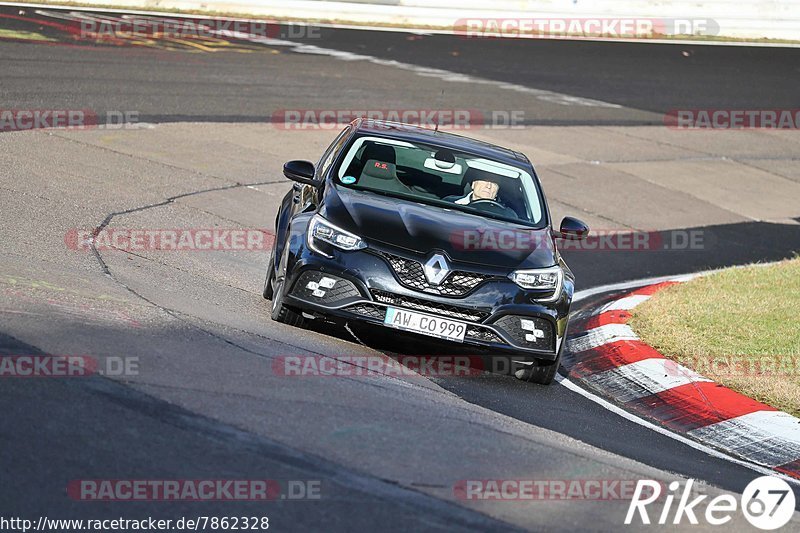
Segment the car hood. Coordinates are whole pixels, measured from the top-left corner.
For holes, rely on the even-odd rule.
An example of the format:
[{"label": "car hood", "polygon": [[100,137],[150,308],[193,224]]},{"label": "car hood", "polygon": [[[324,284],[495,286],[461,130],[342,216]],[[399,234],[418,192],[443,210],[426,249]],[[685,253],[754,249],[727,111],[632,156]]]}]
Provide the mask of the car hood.
[{"label": "car hood", "polygon": [[510,269],[549,267],[556,263],[554,242],[549,228],[536,229],[466,213],[453,209],[441,208],[369,192],[345,188],[330,184],[326,189],[321,215],[334,224],[375,244],[403,248],[425,256],[435,250],[445,252],[452,260]]}]

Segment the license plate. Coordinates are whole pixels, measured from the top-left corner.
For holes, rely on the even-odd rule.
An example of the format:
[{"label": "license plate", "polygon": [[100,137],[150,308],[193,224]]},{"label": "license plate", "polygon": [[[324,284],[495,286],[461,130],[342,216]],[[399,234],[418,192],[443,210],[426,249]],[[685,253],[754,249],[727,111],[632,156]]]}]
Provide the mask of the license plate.
[{"label": "license plate", "polygon": [[385,315],[384,324],[391,327],[458,342],[463,342],[467,326],[465,323],[422,313],[388,307]]}]

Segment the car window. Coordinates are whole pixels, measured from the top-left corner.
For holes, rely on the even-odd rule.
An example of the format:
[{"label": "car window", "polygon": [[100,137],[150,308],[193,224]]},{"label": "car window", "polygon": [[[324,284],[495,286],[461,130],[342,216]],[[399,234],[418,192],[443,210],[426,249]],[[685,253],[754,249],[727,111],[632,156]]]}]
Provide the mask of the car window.
[{"label": "car window", "polygon": [[336,173],[336,184],[422,202],[439,207],[453,208],[489,217],[536,225],[544,223],[544,210],[538,183],[527,170],[501,162],[462,152],[424,143],[413,143],[385,138],[364,136],[353,141]]}]

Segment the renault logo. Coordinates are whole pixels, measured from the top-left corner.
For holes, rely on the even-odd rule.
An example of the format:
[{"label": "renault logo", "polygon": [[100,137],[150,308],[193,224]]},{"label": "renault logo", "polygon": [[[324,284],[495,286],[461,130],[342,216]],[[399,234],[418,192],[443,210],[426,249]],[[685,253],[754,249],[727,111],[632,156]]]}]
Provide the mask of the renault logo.
[{"label": "renault logo", "polygon": [[450,269],[446,259],[443,255],[437,253],[432,256],[423,266],[424,273],[426,278],[431,285],[439,285],[448,275],[450,273]]}]

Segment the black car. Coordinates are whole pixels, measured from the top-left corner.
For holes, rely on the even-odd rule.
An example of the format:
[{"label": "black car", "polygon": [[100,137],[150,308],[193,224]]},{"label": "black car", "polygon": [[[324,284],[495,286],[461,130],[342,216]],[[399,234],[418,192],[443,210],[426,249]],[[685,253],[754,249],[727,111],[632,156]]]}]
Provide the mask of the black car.
[{"label": "black car", "polygon": [[300,327],[309,319],[322,318],[340,322],[363,322],[485,348],[484,352],[515,361],[519,378],[548,385],[555,377],[563,346],[574,289],[574,277],[554,245],[557,238],[581,239],[589,232],[585,224],[568,216],[562,221],[559,234],[553,232],[548,207],[538,178],[530,161],[521,153],[457,135],[405,124],[359,119],[347,126],[328,148],[316,166],[307,161],[290,161],[284,165],[284,174],[297,183],[284,198],[276,218],[274,250],[267,268],[264,297],[272,300],[272,319]]}]

